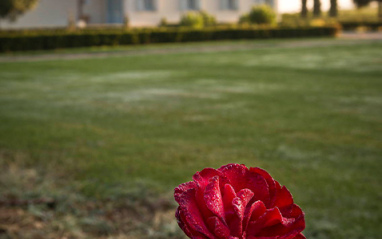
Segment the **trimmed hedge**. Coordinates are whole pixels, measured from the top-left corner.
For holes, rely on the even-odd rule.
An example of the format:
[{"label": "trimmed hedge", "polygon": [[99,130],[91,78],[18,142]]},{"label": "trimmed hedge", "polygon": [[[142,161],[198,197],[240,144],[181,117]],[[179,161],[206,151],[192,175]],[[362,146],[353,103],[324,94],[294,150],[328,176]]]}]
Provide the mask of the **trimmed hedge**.
[{"label": "trimmed hedge", "polygon": [[139,44],[185,42],[224,40],[249,39],[286,38],[311,37],[332,37],[336,35],[338,31],[338,27],[312,27],[308,28],[227,28],[221,29],[217,28],[209,29],[163,29],[159,28],[155,29],[146,29],[123,31],[119,30],[109,31],[111,30],[83,31],[72,32],[64,31],[40,31],[10,32],[0,33],[0,52],[24,51],[35,50],[46,50],[64,48],[99,46],[134,45]]},{"label": "trimmed hedge", "polygon": [[345,30],[350,31],[355,30],[360,27],[365,27],[370,29],[371,30],[376,31],[380,28],[382,27],[382,22],[374,22],[356,21],[344,21],[339,23],[342,25],[342,29]]}]

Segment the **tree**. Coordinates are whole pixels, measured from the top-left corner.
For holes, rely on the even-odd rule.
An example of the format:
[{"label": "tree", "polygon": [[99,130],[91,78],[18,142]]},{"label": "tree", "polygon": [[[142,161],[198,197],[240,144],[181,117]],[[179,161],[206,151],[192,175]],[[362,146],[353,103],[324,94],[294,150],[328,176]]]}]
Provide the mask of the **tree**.
[{"label": "tree", "polygon": [[34,7],[35,7],[39,0],[0,0],[0,19],[2,18],[12,20],[10,21],[15,21],[18,17]]},{"label": "tree", "polygon": [[364,7],[369,5],[372,0],[353,0],[353,1],[358,8]]},{"label": "tree", "polygon": [[381,21],[382,21],[382,0],[353,0],[353,1],[358,8],[364,7],[369,5],[370,3],[374,1],[378,2],[378,16]]},{"label": "tree", "polygon": [[301,11],[301,17],[303,18],[307,18],[308,12],[307,4],[307,0],[302,0]]},{"label": "tree", "polygon": [[330,5],[329,16],[333,17],[337,17],[338,13],[338,7],[337,0],[330,0]]},{"label": "tree", "polygon": [[316,17],[320,17],[321,15],[321,1],[319,0],[314,0],[313,13],[314,16]]}]

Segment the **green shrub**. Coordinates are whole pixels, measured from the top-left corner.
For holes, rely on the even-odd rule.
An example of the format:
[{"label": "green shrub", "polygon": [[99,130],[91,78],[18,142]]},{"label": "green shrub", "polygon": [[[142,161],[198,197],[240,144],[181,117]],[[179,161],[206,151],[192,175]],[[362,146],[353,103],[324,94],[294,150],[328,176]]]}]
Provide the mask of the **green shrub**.
[{"label": "green shrub", "polygon": [[168,22],[166,18],[164,17],[162,18],[161,19],[161,20],[159,24],[159,27],[167,27],[168,26]]},{"label": "green shrub", "polygon": [[203,26],[206,27],[215,26],[217,23],[215,16],[212,15],[205,11],[201,11],[200,14],[202,16],[203,22]]},{"label": "green shrub", "polygon": [[379,21],[341,21],[340,23],[343,29],[344,30],[351,31],[356,30],[363,27],[370,30],[377,31],[381,28],[382,28],[382,21],[378,22]]},{"label": "green shrub", "polygon": [[250,22],[249,19],[249,14],[245,14],[241,16],[240,16],[239,20],[239,24],[245,24]]},{"label": "green shrub", "polygon": [[266,25],[270,25],[276,23],[276,14],[272,8],[267,5],[261,5],[259,6],[254,6],[251,10],[248,15],[248,19],[249,23],[256,24]]},{"label": "green shrub", "polygon": [[199,28],[199,29],[204,27],[204,23],[202,15],[199,13],[192,12],[188,12],[181,17],[180,26],[195,28]]},{"label": "green shrub", "polygon": [[198,29],[205,27],[209,27],[217,25],[216,18],[212,15],[205,11],[201,11],[199,12],[189,12],[183,15],[182,17],[179,25],[182,26],[186,27],[190,27]]},{"label": "green shrub", "polygon": [[283,38],[335,36],[339,30],[335,26],[321,27],[287,28],[261,27],[263,28],[247,26],[249,27],[220,27],[200,29],[183,28],[132,29],[123,31],[115,29],[113,30],[108,29],[102,30],[82,30],[73,32],[62,30],[16,31],[10,31],[0,32],[0,52],[5,52],[35,50],[46,50],[64,48],[99,46],[104,46],[127,45],[157,43],[186,42],[204,41],[225,40],[248,39]]},{"label": "green shrub", "polygon": [[313,27],[328,26],[339,25],[338,20],[337,18],[327,17],[317,18],[310,14],[305,18],[301,18],[301,15],[298,13],[294,13],[292,14],[288,13],[286,14],[282,14],[281,22],[278,25],[282,27]]}]

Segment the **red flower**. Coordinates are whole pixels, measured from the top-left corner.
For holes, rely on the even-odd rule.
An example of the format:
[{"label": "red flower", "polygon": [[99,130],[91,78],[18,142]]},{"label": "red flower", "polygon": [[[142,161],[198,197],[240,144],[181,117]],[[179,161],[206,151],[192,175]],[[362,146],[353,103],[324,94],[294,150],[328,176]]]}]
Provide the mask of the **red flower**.
[{"label": "red flower", "polygon": [[305,229],[304,213],[293,201],[292,196],[285,186],[281,187],[267,172],[259,168],[248,168],[244,165],[230,164],[217,169],[207,168],[193,176],[193,181],[182,184],[175,188],[174,198],[179,204],[176,215],[179,225],[188,237],[196,239],[302,239],[306,238],[300,233]]}]

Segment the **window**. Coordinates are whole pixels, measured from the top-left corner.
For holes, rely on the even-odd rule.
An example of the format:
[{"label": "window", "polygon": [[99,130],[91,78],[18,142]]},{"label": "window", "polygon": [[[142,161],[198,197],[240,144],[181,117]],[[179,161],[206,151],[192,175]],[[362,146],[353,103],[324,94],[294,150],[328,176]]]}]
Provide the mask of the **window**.
[{"label": "window", "polygon": [[180,0],[181,11],[182,10],[200,10],[200,0]]},{"label": "window", "polygon": [[156,11],[156,0],[136,0],[136,4],[138,12],[139,11]]},{"label": "window", "polygon": [[254,0],[254,4],[259,5],[267,3],[266,2],[266,0]]},{"label": "window", "polygon": [[154,11],[155,9],[155,5],[154,0],[143,0],[144,4],[144,10],[149,11]]},{"label": "window", "polygon": [[197,1],[198,0],[188,0],[187,3],[187,9],[190,10],[198,10]]},{"label": "window", "polygon": [[238,0],[228,0],[228,9],[233,10],[237,10],[238,8]]},{"label": "window", "polygon": [[224,10],[238,10],[238,1],[240,0],[221,0],[221,9]]}]

